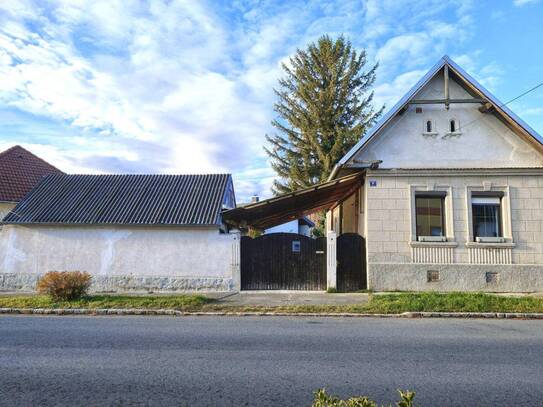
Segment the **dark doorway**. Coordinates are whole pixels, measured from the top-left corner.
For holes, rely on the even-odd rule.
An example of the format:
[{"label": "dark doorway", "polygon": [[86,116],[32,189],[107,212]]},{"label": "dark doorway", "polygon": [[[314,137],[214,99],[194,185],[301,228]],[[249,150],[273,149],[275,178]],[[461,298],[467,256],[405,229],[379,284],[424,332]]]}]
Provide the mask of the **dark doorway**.
[{"label": "dark doorway", "polygon": [[367,288],[366,266],[365,239],[356,233],[347,233],[340,235],[337,239],[337,289],[342,292],[363,290]]}]

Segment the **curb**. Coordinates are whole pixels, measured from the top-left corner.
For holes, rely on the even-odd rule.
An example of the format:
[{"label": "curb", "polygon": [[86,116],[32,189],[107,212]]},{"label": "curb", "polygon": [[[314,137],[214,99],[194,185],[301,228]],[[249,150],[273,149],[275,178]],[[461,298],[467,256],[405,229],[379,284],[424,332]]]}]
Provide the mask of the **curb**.
[{"label": "curb", "polygon": [[487,313],[471,312],[406,312],[399,314],[348,313],[299,313],[277,312],[240,312],[228,311],[206,312],[190,312],[167,309],[111,309],[63,308],[60,309],[40,308],[31,309],[27,308],[0,308],[0,314],[45,315],[85,315],[96,316],[105,315],[130,316],[132,315],[157,316],[270,316],[307,317],[341,317],[364,318],[451,318],[506,319],[543,319],[543,313],[497,313],[491,312]]}]

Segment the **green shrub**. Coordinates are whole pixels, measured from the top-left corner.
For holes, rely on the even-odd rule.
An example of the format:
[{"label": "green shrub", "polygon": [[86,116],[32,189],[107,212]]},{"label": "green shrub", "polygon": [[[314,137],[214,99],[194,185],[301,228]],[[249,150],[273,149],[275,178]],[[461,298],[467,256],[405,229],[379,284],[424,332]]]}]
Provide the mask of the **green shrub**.
[{"label": "green shrub", "polygon": [[48,295],[55,301],[68,301],[78,299],[87,294],[92,279],[91,275],[85,272],[74,271],[70,272],[56,272],[52,271],[45,274],[38,282],[37,289],[39,293]]},{"label": "green shrub", "polygon": [[326,291],[328,293],[336,293],[338,292],[336,287],[328,287]]},{"label": "green shrub", "polygon": [[[325,389],[320,389],[315,392],[315,396],[312,407],[378,407],[376,402],[364,396],[353,397],[345,400],[326,393]],[[397,407],[414,407],[413,400],[416,393],[409,391],[403,392],[399,390],[398,391],[400,395],[400,400],[396,404]]]}]

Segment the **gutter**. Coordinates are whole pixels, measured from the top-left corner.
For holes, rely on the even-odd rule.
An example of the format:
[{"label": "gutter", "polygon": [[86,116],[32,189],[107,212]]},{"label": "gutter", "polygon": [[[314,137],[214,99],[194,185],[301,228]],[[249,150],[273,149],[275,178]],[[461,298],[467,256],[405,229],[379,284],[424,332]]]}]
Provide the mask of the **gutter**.
[{"label": "gutter", "polygon": [[380,160],[362,161],[354,160],[354,163],[358,165],[354,166],[348,166],[345,164],[337,163],[333,168],[327,180],[327,182],[333,181],[338,174],[341,169],[345,167],[347,168],[364,169],[368,169],[375,170],[379,168],[379,165],[384,161]]}]

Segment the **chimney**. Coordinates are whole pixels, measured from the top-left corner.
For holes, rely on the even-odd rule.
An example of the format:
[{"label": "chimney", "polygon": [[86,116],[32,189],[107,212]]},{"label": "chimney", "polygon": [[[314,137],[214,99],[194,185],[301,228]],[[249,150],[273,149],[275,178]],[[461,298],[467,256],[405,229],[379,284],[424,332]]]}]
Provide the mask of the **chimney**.
[{"label": "chimney", "polygon": [[259,202],[259,196],[255,194],[255,196],[254,194],[251,198],[251,203],[255,203]]}]

